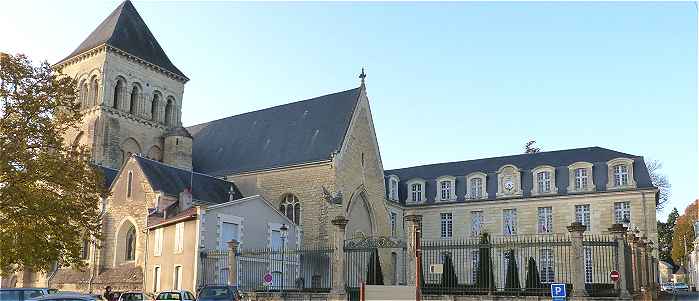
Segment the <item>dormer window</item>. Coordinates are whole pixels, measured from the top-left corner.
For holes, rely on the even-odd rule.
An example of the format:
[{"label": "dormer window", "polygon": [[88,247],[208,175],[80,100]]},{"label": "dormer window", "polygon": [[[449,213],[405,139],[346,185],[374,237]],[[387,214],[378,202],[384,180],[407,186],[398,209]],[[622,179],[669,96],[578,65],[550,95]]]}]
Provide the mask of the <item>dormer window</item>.
[{"label": "dormer window", "polygon": [[607,162],[608,168],[608,178],[607,189],[615,189],[632,188],[637,185],[633,179],[633,160],[628,158],[617,158]]},{"label": "dormer window", "polygon": [[628,170],[627,166],[622,164],[618,164],[613,167],[614,177],[614,185],[617,186],[627,186],[628,184]]},{"label": "dormer window", "polygon": [[407,182],[408,192],[408,202],[419,203],[425,201],[425,181],[421,179],[413,179]]},{"label": "dormer window", "polygon": [[398,194],[398,186],[399,180],[397,176],[393,175],[389,176],[389,200],[396,201],[400,200],[399,199]]},{"label": "dormer window", "polygon": [[467,190],[467,195],[469,199],[482,199],[488,197],[485,189],[486,178],[486,174],[481,172],[475,172],[466,176]]},{"label": "dormer window", "polygon": [[547,193],[550,192],[551,188],[551,173],[547,171],[544,171],[537,173],[537,179],[539,192],[543,193]]},{"label": "dormer window", "polygon": [[555,182],[555,168],[551,166],[539,166],[532,170],[534,182],[533,188],[531,193],[534,195],[550,194],[557,193],[557,188]]},{"label": "dormer window", "polygon": [[519,168],[513,165],[506,165],[501,167],[498,171],[498,190],[496,196],[499,197],[509,197],[522,196],[521,181],[521,174]]},{"label": "dormer window", "polygon": [[456,200],[455,185],[455,177],[451,176],[444,176],[437,178],[436,183],[437,181],[438,189],[436,199],[442,201],[451,201]]},{"label": "dormer window", "polygon": [[586,162],[577,162],[568,166],[569,178],[569,184],[567,189],[569,193],[590,192],[594,191],[595,187],[593,179],[593,164]]}]

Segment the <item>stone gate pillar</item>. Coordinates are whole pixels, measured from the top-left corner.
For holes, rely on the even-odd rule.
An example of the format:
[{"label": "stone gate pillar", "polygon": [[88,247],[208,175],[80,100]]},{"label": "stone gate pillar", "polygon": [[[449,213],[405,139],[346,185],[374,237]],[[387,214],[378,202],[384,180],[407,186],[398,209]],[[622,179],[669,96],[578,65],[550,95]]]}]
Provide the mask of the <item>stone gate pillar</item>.
[{"label": "stone gate pillar", "polygon": [[228,281],[227,279],[229,285],[237,285],[237,254],[239,242],[235,240],[230,240],[232,241],[227,242],[228,246]]},{"label": "stone gate pillar", "polygon": [[571,297],[584,297],[588,295],[585,289],[585,277],[583,241],[583,234],[587,227],[579,222],[573,222],[567,228],[570,233],[571,243],[572,279],[572,288]]},{"label": "stone gate pillar", "polygon": [[619,294],[620,299],[630,300],[632,297],[628,290],[628,280],[627,270],[626,266],[627,258],[630,254],[626,254],[626,252],[624,236],[627,230],[622,224],[615,224],[610,228],[608,229],[613,235],[617,243],[617,253],[618,255],[616,269],[619,272],[620,278],[618,282]]},{"label": "stone gate pillar", "polygon": [[647,266],[648,268],[647,261],[646,242],[644,238],[645,237],[641,237],[638,242],[639,254],[640,252],[639,261],[639,268],[640,274],[639,278],[641,283],[641,291],[646,292],[648,291],[648,281]]},{"label": "stone gate pillar", "polygon": [[420,223],[422,216],[414,214],[410,214],[403,217],[407,223],[406,232],[407,245],[406,276],[406,285],[414,285],[416,282],[415,275],[416,277],[416,251],[418,246],[416,246],[415,239],[417,233],[421,231],[420,227]]},{"label": "stone gate pillar", "polygon": [[348,221],[344,216],[336,216],[331,222],[334,226],[332,246],[333,248],[333,253],[331,266],[332,282],[330,300],[346,300],[345,266],[345,254],[344,252],[345,232]]}]

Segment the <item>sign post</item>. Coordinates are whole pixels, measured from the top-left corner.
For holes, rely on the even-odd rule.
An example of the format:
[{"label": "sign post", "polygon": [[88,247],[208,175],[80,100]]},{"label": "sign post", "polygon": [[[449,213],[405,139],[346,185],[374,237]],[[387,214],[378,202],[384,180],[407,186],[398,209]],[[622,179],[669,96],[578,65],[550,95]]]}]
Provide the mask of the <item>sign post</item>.
[{"label": "sign post", "polygon": [[550,287],[551,291],[551,296],[553,300],[554,301],[562,301],[566,300],[567,295],[566,288],[566,284],[564,283],[552,283]]}]

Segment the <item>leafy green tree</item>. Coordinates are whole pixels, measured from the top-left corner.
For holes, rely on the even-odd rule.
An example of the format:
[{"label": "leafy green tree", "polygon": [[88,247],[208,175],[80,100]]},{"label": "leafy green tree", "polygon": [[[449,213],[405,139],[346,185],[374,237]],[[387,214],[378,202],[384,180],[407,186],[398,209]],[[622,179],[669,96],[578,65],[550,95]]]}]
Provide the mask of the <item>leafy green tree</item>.
[{"label": "leafy green tree", "polygon": [[371,253],[369,260],[367,272],[366,283],[368,285],[384,285],[382,271],[380,261],[378,250],[375,247]]},{"label": "leafy green tree", "polygon": [[520,279],[519,278],[519,272],[516,259],[514,250],[510,250],[508,253],[509,260],[508,261],[506,276],[505,283],[505,288],[509,290],[517,290],[521,289]]},{"label": "leafy green tree", "polygon": [[525,283],[525,287],[528,289],[538,289],[543,287],[542,282],[541,284],[539,273],[534,258],[530,257],[528,260],[528,265],[526,278]]},{"label": "leafy green tree", "polygon": [[479,259],[477,272],[476,287],[483,289],[487,289],[490,291],[494,290],[495,285],[494,281],[493,266],[491,258],[491,250],[490,239],[488,233],[482,233],[480,240]]},{"label": "leafy green tree", "polygon": [[99,197],[105,193],[101,176],[90,163],[90,155],[85,147],[68,145],[64,140],[64,134],[78,126],[82,118],[76,98],[76,83],[72,78],[55,73],[46,61],[35,67],[25,55],[0,54],[0,269],[4,274],[18,270],[47,271],[55,264],[82,266],[81,253],[82,242],[85,238],[98,236],[100,223],[98,210]]},{"label": "leafy green tree", "polygon": [[658,246],[659,256],[660,260],[667,262],[675,266],[674,260],[673,260],[671,255],[672,245],[672,238],[674,230],[679,214],[677,208],[673,208],[668,217],[666,222],[657,221],[658,241]]},{"label": "leafy green tree", "polygon": [[446,288],[451,287],[456,287],[458,283],[458,279],[454,267],[453,262],[449,253],[444,254],[443,272],[441,275],[441,285]]}]

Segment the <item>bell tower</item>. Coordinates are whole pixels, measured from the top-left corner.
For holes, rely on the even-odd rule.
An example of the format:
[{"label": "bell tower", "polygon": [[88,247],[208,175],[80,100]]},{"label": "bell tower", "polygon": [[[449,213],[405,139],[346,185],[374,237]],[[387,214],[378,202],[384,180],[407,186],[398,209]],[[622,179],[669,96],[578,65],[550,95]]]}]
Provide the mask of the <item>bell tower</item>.
[{"label": "bell tower", "polygon": [[123,2],[68,56],[53,66],[55,69],[76,79],[78,83],[79,98],[84,115],[81,129],[66,134],[65,143],[86,145],[91,149],[94,162],[117,170],[130,154],[139,153],[162,162],[164,155],[164,135],[181,126],[181,113],[184,84],[189,80],[169,59],[131,2],[127,0]]}]

